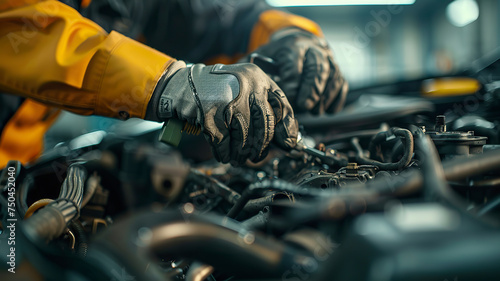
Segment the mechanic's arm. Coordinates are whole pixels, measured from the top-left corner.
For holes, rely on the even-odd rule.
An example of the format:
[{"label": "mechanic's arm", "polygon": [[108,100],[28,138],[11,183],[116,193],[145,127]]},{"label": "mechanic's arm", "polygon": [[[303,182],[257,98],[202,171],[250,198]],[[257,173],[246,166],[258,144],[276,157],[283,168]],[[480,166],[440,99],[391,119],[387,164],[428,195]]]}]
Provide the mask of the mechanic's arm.
[{"label": "mechanic's arm", "polygon": [[0,0],[0,44],[0,90],[21,95],[49,105],[53,105],[75,113],[87,115],[93,114],[112,117],[144,117],[148,103],[154,88],[162,73],[174,60],[170,57],[115,32],[108,34],[96,24],[84,18],[75,10],[57,1],[45,1],[34,4],[27,4],[12,8],[8,5],[14,1]]},{"label": "mechanic's arm", "polygon": [[192,67],[115,32],[108,34],[96,24],[82,16],[73,9],[56,1],[47,1],[15,7],[10,6],[13,1],[0,0],[0,90],[21,95],[80,114],[94,114],[125,119],[129,117],[136,117],[162,121],[173,117],[200,126],[212,147],[217,159],[224,162],[241,163],[248,159],[257,161],[266,156],[270,141],[274,139],[278,145],[289,149],[294,146],[297,136],[297,124],[290,105],[283,93],[273,81],[258,68],[250,64],[204,66],[199,64]]},{"label": "mechanic's arm", "polygon": [[[263,55],[273,58],[278,65],[280,80],[278,84],[288,97],[296,112],[309,111],[313,113],[336,112],[342,108],[348,89],[348,85],[334,62],[332,53],[317,24],[305,18],[278,10],[273,9],[262,0],[222,0],[210,1],[188,0],[172,0],[168,1],[159,1],[153,10],[153,19],[162,19],[159,24],[151,23],[143,30],[148,44],[177,57],[194,62],[203,61],[210,63],[216,62],[233,63],[245,55],[255,51]],[[154,17],[154,12],[161,15]]]}]

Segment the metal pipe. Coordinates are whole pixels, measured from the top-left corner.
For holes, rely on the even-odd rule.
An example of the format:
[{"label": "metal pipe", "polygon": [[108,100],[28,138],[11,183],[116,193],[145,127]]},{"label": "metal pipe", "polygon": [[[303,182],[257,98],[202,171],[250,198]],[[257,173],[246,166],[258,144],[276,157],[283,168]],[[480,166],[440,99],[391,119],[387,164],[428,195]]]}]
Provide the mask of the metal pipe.
[{"label": "metal pipe", "polygon": [[470,156],[466,158],[460,157],[444,162],[443,163],[443,167],[447,180],[452,181],[458,181],[465,178],[472,176],[482,174],[491,171],[495,170],[500,169],[500,152],[499,148],[494,150],[490,150],[482,154],[478,154]]},{"label": "metal pipe", "polygon": [[248,229],[259,229],[264,227],[267,223],[269,218],[270,213],[270,209],[267,205],[266,207],[256,215],[244,221],[242,221],[242,226],[243,226]]},{"label": "metal pipe", "polygon": [[212,266],[197,262],[193,262],[190,266],[185,279],[187,281],[203,281],[205,280],[213,273],[214,269]]},{"label": "metal pipe", "polygon": [[[105,230],[100,237],[96,239],[89,249],[88,257],[97,256],[111,256],[128,270],[129,274],[143,280],[161,280],[160,270],[156,275],[151,268],[154,263],[150,257],[165,258],[188,258],[209,264],[218,270],[240,277],[279,277],[287,270],[295,265],[302,265],[309,262],[311,258],[302,254],[278,241],[267,239],[259,234],[246,231],[239,223],[220,216],[193,213],[189,210],[170,210],[159,212],[145,212],[123,220]],[[150,264],[147,273],[143,270]]]}]

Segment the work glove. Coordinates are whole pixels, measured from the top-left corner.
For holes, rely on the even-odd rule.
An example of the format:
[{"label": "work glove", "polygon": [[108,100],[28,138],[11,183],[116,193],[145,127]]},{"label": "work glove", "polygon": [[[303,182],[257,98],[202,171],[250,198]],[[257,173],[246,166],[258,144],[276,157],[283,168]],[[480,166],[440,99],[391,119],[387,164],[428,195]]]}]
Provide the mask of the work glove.
[{"label": "work glove", "polygon": [[228,65],[219,64],[207,66],[203,64],[197,64],[187,67],[183,61],[177,61],[167,71],[156,87],[149,107],[160,122],[171,118],[175,118],[201,127],[207,141],[211,144],[213,154],[218,161],[235,165],[244,163],[248,159],[254,162],[260,161],[267,155],[271,140],[284,149],[289,150],[295,146],[298,133],[298,125],[291,106],[281,89],[257,66],[249,63]]},{"label": "work glove", "polygon": [[306,112],[310,112],[314,114],[333,113],[340,111],[344,105],[348,89],[348,83],[343,77],[334,61],[332,52],[324,38],[317,37],[313,34],[298,28],[287,28],[274,33],[269,42],[259,48],[254,53],[273,59],[277,65],[279,81],[276,81],[291,103],[296,113]]}]

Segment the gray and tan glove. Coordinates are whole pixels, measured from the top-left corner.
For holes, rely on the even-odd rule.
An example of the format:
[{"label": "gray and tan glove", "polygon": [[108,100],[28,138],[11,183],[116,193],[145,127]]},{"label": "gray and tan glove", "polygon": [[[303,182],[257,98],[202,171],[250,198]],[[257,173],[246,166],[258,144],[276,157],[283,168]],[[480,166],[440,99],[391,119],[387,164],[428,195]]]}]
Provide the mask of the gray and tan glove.
[{"label": "gray and tan glove", "polygon": [[317,37],[313,34],[298,28],[287,28],[274,33],[269,42],[259,48],[254,52],[274,60],[277,65],[279,81],[277,81],[279,86],[285,93],[292,105],[296,113],[306,112],[310,112],[314,114],[333,113],[340,111],[344,105],[348,89],[348,83],[343,77],[334,61],[332,52],[324,38]]},{"label": "gray and tan glove", "polygon": [[267,155],[271,140],[281,147],[288,150],[295,146],[298,133],[298,126],[291,107],[283,92],[263,71],[253,64],[216,65],[208,66],[197,64],[187,67],[183,61],[177,61],[169,69],[157,85],[148,109],[148,118],[164,121],[170,118],[175,118],[201,127],[207,141],[211,144],[213,153],[217,160],[225,163],[242,164],[248,159],[254,162],[261,160]]}]

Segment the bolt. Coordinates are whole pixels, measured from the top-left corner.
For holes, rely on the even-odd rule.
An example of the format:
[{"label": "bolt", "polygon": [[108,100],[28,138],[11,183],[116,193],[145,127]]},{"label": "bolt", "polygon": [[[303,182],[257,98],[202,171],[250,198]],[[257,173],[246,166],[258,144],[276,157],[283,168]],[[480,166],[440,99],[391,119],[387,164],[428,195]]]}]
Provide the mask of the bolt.
[{"label": "bolt", "polygon": [[190,214],[194,212],[195,210],[195,208],[193,204],[191,203],[187,203],[183,205],[183,211],[188,214]]},{"label": "bolt", "polygon": [[436,117],[435,130],[437,132],[446,132],[446,128],[445,117],[444,115],[439,115]]},{"label": "bolt", "polygon": [[348,163],[346,167],[346,171],[345,172],[346,176],[357,176],[358,174],[358,167],[357,163]]},{"label": "bolt", "polygon": [[358,167],[357,163],[348,163],[346,168],[349,169],[356,169],[354,170],[358,169]]}]

